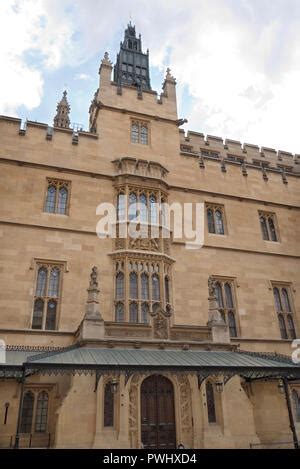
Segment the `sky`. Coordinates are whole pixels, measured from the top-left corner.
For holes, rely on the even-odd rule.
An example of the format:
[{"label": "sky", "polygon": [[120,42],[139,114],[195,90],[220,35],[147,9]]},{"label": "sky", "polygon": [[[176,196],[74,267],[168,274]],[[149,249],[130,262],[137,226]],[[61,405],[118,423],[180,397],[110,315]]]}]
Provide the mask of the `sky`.
[{"label": "sky", "polygon": [[79,0],[0,0],[0,114],[52,124],[57,102],[66,88],[71,108],[71,123],[81,124],[88,131],[88,108],[99,83],[98,68],[105,51],[109,51],[110,59],[114,62],[127,24],[130,19],[142,36],[143,48],[150,50],[151,86],[160,93],[167,66],[176,78],[179,117],[188,119],[185,129],[296,153],[300,153],[299,115],[300,111],[300,0]]}]

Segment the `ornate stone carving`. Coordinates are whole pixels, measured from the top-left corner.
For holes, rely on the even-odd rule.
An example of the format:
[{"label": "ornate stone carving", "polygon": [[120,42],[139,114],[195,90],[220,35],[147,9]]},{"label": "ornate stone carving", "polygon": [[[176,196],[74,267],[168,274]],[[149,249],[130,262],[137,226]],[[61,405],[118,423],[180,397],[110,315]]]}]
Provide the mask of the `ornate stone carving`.
[{"label": "ornate stone carving", "polygon": [[157,312],[153,313],[152,312],[153,320],[153,334],[154,338],[164,340],[169,339],[170,335],[169,318],[171,314],[170,312],[165,311],[161,308],[159,308]]},{"label": "ornate stone carving", "polygon": [[143,250],[155,251],[159,251],[159,241],[158,239],[150,238],[131,238],[129,244],[130,249]]},{"label": "ornate stone carving", "polygon": [[131,380],[130,384],[129,397],[129,433],[131,445],[131,448],[138,448],[139,444],[138,425],[139,414],[138,403],[138,398],[139,392],[138,394],[139,383],[141,379],[141,375],[134,375]]},{"label": "ornate stone carving", "polygon": [[115,241],[115,246],[117,250],[123,249],[127,248],[126,247],[125,239],[123,238],[117,238]]},{"label": "ornate stone carving", "polygon": [[193,426],[192,422],[191,399],[191,395],[189,382],[187,376],[178,374],[177,378],[179,389],[180,403],[180,407],[181,428],[182,434],[184,441],[189,443],[189,447],[192,447],[193,439]]},{"label": "ornate stone carving", "polygon": [[215,293],[215,289],[216,283],[215,279],[211,277],[209,277],[208,282],[209,296],[210,298],[214,298],[216,297]]}]

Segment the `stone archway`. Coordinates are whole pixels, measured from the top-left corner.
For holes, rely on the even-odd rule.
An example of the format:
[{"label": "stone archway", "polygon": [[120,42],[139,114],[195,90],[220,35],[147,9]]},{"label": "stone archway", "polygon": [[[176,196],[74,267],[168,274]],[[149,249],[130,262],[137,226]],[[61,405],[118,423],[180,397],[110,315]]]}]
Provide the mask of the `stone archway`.
[{"label": "stone archway", "polygon": [[176,428],[175,417],[174,394],[174,390],[172,382],[166,377],[159,375],[152,375],[142,381],[141,388],[141,440],[142,444],[145,449],[172,449],[176,448]]}]

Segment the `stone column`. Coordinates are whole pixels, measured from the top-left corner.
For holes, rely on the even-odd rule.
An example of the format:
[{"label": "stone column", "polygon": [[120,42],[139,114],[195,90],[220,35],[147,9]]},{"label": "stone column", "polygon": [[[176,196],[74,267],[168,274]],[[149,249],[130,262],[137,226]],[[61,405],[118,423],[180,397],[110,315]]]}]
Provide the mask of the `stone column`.
[{"label": "stone column", "polygon": [[118,444],[118,448],[130,448],[129,431],[129,389],[126,388],[125,381],[125,373],[121,373],[119,380],[119,425]]},{"label": "stone column", "polygon": [[191,400],[193,420],[193,448],[197,449],[199,448],[203,448],[203,434],[204,430],[203,421],[203,408],[201,394],[198,385],[198,379],[196,375],[190,375],[189,380],[191,391]]}]

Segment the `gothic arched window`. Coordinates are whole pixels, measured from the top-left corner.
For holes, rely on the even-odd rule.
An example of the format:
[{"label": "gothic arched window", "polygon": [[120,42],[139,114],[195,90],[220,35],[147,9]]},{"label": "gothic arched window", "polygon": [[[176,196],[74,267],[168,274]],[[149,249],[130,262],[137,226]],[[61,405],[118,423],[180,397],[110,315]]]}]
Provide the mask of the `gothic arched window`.
[{"label": "gothic arched window", "polygon": [[208,204],[206,207],[206,212],[208,228],[208,232],[220,235],[224,235],[225,233],[224,212],[224,207],[222,206],[217,205],[213,204]]},{"label": "gothic arched window", "polygon": [[287,332],[283,315],[280,313],[279,315],[278,313],[278,318],[280,330],[281,335],[282,339],[288,339]]},{"label": "gothic arched window", "polygon": [[116,299],[123,299],[124,297],[124,275],[122,272],[118,272],[116,276]]},{"label": "gothic arched window", "polygon": [[46,320],[45,329],[48,330],[55,330],[56,326],[56,320],[57,304],[56,300],[49,300],[47,305]]},{"label": "gothic arched window", "polygon": [[289,334],[288,334],[291,339],[296,339],[296,334],[294,324],[293,318],[291,314],[288,314],[287,317],[287,322],[288,330]]},{"label": "gothic arched window", "polygon": [[141,194],[139,198],[139,202],[140,206],[139,205],[140,215],[140,221],[143,222],[148,222],[148,213],[147,202],[147,198],[145,194]]},{"label": "gothic arched window", "polygon": [[287,290],[284,288],[283,287],[281,292],[282,294],[282,302],[284,309],[285,312],[291,312],[291,308],[288,294]]},{"label": "gothic arched window", "polygon": [[207,210],[207,211],[208,229],[209,233],[215,233],[215,227],[213,211],[210,209]]},{"label": "gothic arched window", "polygon": [[215,287],[215,292],[217,303],[219,308],[223,309],[224,307],[223,297],[221,285],[219,282],[216,282]]},{"label": "gothic arched window", "polygon": [[222,212],[219,209],[215,211],[215,222],[216,234],[224,234],[224,228]]},{"label": "gothic arched window", "polygon": [[46,292],[47,280],[47,269],[43,267],[40,267],[38,270],[37,280],[36,291],[36,296],[39,297],[45,296]]},{"label": "gothic arched window", "polygon": [[129,321],[132,323],[137,323],[138,321],[138,307],[137,303],[133,302],[131,304],[130,302],[129,313]]},{"label": "gothic arched window", "polygon": [[49,284],[48,291],[48,296],[54,297],[58,297],[59,295],[59,283],[60,269],[57,267],[55,267],[51,269],[50,274]]},{"label": "gothic arched window", "polygon": [[229,331],[230,337],[237,337],[237,331],[235,317],[233,312],[229,311],[228,314],[228,321]]},{"label": "gothic arched window", "polygon": [[160,291],[159,276],[155,274],[153,275],[152,276],[152,301],[159,301],[160,299]]},{"label": "gothic arched window", "polygon": [[42,329],[43,323],[43,317],[44,305],[44,301],[41,299],[36,299],[34,303],[33,313],[32,322],[32,329]]},{"label": "gothic arched window", "polygon": [[264,216],[260,216],[260,222],[263,238],[265,240],[269,240],[268,228],[267,227],[266,218]]},{"label": "gothic arched window", "polygon": [[277,241],[277,237],[276,232],[275,225],[272,217],[268,217],[269,228],[270,234],[270,238],[271,240],[276,242]]},{"label": "gothic arched window", "polygon": [[34,395],[31,391],[27,391],[24,395],[23,402],[21,418],[21,424],[20,429],[21,433],[31,433],[33,415],[34,405]]},{"label": "gothic arched window", "polygon": [[137,299],[138,297],[138,277],[136,273],[135,272],[131,272],[130,275],[130,298],[133,299]]},{"label": "gothic arched window", "polygon": [[282,339],[296,339],[296,332],[293,314],[292,304],[290,300],[290,290],[288,287],[279,285],[274,287],[273,286],[273,291],[275,306],[278,318],[280,333]]},{"label": "gothic arched window", "polygon": [[54,179],[49,179],[47,189],[45,202],[44,207],[44,212],[63,214],[67,214],[68,210],[68,204],[70,188],[70,182]]},{"label": "gothic arched window", "polygon": [[145,273],[144,272],[141,276],[141,298],[144,300],[149,300],[149,278],[147,274]]},{"label": "gothic arched window", "polygon": [[145,324],[147,324],[149,321],[149,304],[147,303],[142,303],[141,310],[141,322]]},{"label": "gothic arched window", "polygon": [[124,193],[120,193],[118,194],[117,207],[117,217],[119,221],[124,221],[126,217],[125,215],[126,209],[126,197]]},{"label": "gothic arched window", "polygon": [[57,323],[57,313],[60,295],[61,266],[48,264],[47,265],[43,265],[38,268],[32,318],[32,329],[38,329],[55,330]]},{"label": "gothic arched window", "polygon": [[148,145],[148,128],[147,124],[141,124],[140,131],[140,143],[146,145]]},{"label": "gothic arched window", "polygon": [[157,201],[156,196],[152,194],[151,194],[149,199],[150,203],[150,222],[151,224],[155,224],[159,221],[158,220]]},{"label": "gothic arched window", "polygon": [[37,403],[35,421],[35,432],[41,433],[46,432],[47,428],[48,412],[48,405],[49,397],[47,392],[43,391],[41,392],[40,392],[37,399]]},{"label": "gothic arched window", "polygon": [[278,237],[276,227],[275,218],[276,220],[276,215],[272,213],[264,212],[259,212],[259,218],[261,229],[263,239],[267,241],[272,241],[276,242],[278,241]]},{"label": "gothic arched window", "polygon": [[208,422],[211,423],[216,423],[216,417],[215,400],[214,391],[212,383],[208,381],[206,384],[206,398],[207,406]]},{"label": "gothic arched window", "polygon": [[274,287],[273,290],[275,302],[276,311],[278,312],[282,311],[281,299],[280,298],[279,289],[276,287]]},{"label": "gothic arched window", "polygon": [[137,197],[135,193],[130,193],[129,198],[129,220],[133,220],[137,218]]},{"label": "gothic arched window", "polygon": [[225,283],[225,289],[226,305],[228,309],[232,309],[234,308],[233,301],[231,285],[229,283]]},{"label": "gothic arched window", "polygon": [[115,307],[115,318],[116,322],[124,322],[125,318],[124,310],[124,306],[123,303],[119,302],[118,302]]},{"label": "gothic arched window", "polygon": [[47,190],[47,194],[45,206],[45,211],[50,213],[54,213],[55,211],[56,192],[56,187],[50,185]]},{"label": "gothic arched window", "polygon": [[58,198],[57,213],[64,214],[66,214],[67,210],[68,191],[66,187],[61,187],[59,190],[58,194]]}]

